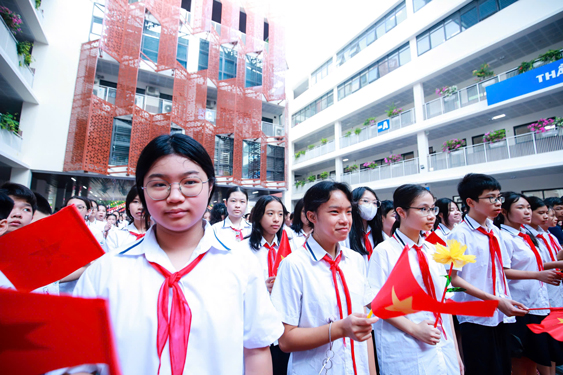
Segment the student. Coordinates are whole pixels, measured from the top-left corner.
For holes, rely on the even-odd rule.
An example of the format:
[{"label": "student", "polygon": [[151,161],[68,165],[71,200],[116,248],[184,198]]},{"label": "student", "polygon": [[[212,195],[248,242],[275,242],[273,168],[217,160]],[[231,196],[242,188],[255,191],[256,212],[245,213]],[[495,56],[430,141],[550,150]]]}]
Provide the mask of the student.
[{"label": "student", "polygon": [[294,210],[293,223],[292,221],[291,230],[287,230],[288,236],[292,243],[292,248],[296,249],[304,246],[304,244],[312,229],[306,217],[303,207],[304,206],[303,199],[300,199],[296,204]]},{"label": "student", "polygon": [[[259,263],[254,256],[245,251],[230,251],[217,241],[211,228],[203,219],[205,209],[214,192],[214,170],[212,161],[207,152],[198,142],[182,134],[160,136],[152,140],[139,155],[136,171],[136,184],[142,204],[155,223],[147,232],[145,237],[120,253],[107,254],[92,265],[79,280],[74,295],[85,297],[98,297],[107,299],[121,367],[123,375],[153,375],[159,373],[177,375],[187,372],[206,374],[273,374],[269,346],[283,333],[283,327],[268,297]],[[157,313],[170,305],[170,319]],[[68,372],[97,370],[95,366],[86,366]],[[178,355],[171,358],[170,351]]]},{"label": "student", "polygon": [[[442,374],[446,375],[460,374],[460,368],[463,368],[450,315],[419,312],[403,316],[379,321],[374,327],[378,361],[381,374]],[[445,285],[443,275],[447,274],[444,266],[433,261],[432,255],[435,251],[434,245],[426,242],[420,234],[433,228],[437,211],[432,194],[425,188],[419,185],[403,185],[395,190],[393,197],[394,209],[398,216],[394,226],[394,234],[376,247],[369,262],[368,279],[371,288],[377,292],[383,287],[404,249],[408,247],[409,260],[414,277],[429,295],[440,301]],[[433,327],[436,318],[441,322],[438,329]],[[443,331],[448,339],[441,337]]]},{"label": "student", "polygon": [[250,223],[243,219],[244,214],[247,208],[248,196],[247,192],[239,186],[234,186],[227,191],[226,196],[227,201],[226,205],[228,214],[224,220],[213,225],[213,229],[218,240],[224,244],[227,248],[232,249],[247,236],[250,234],[252,227]]},{"label": "student", "polygon": [[97,204],[97,207],[96,220],[95,224],[98,229],[103,232],[105,231],[106,223],[107,208],[105,205],[101,204]]},{"label": "student", "polygon": [[111,252],[130,245],[144,237],[146,231],[148,227],[148,218],[145,218],[143,205],[139,197],[137,186],[133,185],[126,198],[125,206],[126,208],[126,214],[129,219],[129,224],[121,230],[111,230],[107,236],[106,245],[106,251]]},{"label": "student", "polygon": [[286,331],[279,340],[281,350],[291,353],[289,374],[316,375],[321,371],[325,358],[332,356],[332,374],[376,374],[371,336],[371,326],[378,318],[367,319],[365,307],[375,297],[365,278],[365,263],[358,253],[338,244],[347,237],[351,225],[352,197],[347,185],[332,181],[322,181],[311,187],[304,196],[304,210],[313,231],[306,241],[306,249],[295,250],[281,263],[271,296],[273,304],[281,314]]},{"label": "student", "polygon": [[6,233],[8,229],[8,219],[11,212],[14,206],[14,201],[4,192],[0,191],[0,237]]},{"label": "student", "polygon": [[37,209],[34,214],[33,217],[32,222],[34,222],[41,219],[49,216],[53,213],[50,205],[46,198],[42,195],[36,192],[34,192],[37,202]]},{"label": "student", "polygon": [[544,200],[546,205],[553,208],[554,214],[556,220],[554,225],[549,228],[549,231],[557,238],[560,245],[563,245],[563,231],[560,222],[563,222],[563,200],[559,198],[555,197],[551,197]]},{"label": "student", "polygon": [[212,226],[213,225],[224,220],[227,215],[227,209],[224,203],[217,203],[215,204],[214,204],[211,210],[211,218],[209,222]]},{"label": "student", "polygon": [[383,232],[381,214],[379,210],[381,204],[375,192],[370,187],[360,187],[352,190],[352,197],[353,201],[352,208],[352,226],[348,238],[343,245],[359,253],[365,260],[367,270],[368,261],[374,249],[379,243],[383,242]]},{"label": "student", "polygon": [[9,196],[14,202],[14,206],[8,218],[8,228],[6,232],[9,233],[31,223],[34,213],[37,208],[37,202],[35,194],[28,188],[20,184],[8,182],[0,186],[0,191]]},{"label": "student", "polygon": [[436,201],[435,205],[439,210],[434,226],[434,232],[446,243],[449,234],[454,227],[462,221],[461,212],[458,206],[455,202],[450,199],[446,198],[441,198]]},{"label": "student", "polygon": [[466,292],[454,293],[453,299],[459,302],[482,300],[499,300],[498,308],[492,317],[473,317],[458,315],[463,345],[462,349],[465,366],[465,374],[470,375],[492,374],[511,375],[511,364],[506,323],[513,323],[516,319],[512,316],[524,316],[527,311],[524,305],[511,299],[504,272],[502,254],[506,252],[498,229],[489,218],[499,215],[504,198],[500,194],[501,187],[497,180],[490,176],[482,174],[467,174],[458,185],[458,194],[469,210],[463,222],[453,229],[448,238],[467,246],[466,255],[476,255],[476,263],[469,263],[460,270],[454,268],[451,278],[452,286],[465,288]]},{"label": "student", "polygon": [[284,223],[287,227],[290,227],[292,225],[293,217],[293,213],[287,212]]},{"label": "student", "polygon": [[543,222],[539,224],[543,231],[544,235],[548,238],[551,245],[551,249],[557,254],[557,260],[563,260],[563,253],[561,252],[562,248],[557,239],[549,230],[549,228],[555,226],[557,222],[557,220],[555,216],[554,211],[549,205],[547,205],[548,211],[548,219],[544,224]]},{"label": "student", "polygon": [[381,202],[380,212],[381,210],[382,225],[383,231],[382,235],[384,240],[385,240],[392,236],[392,229],[394,224],[396,220],[396,214],[394,209],[393,202],[389,200],[385,200]]},{"label": "student", "polygon": [[119,229],[116,224],[117,224],[117,216],[115,213],[111,213],[106,215],[106,220],[105,225],[103,231],[104,237],[107,239],[108,234],[112,231],[116,230],[120,230]]},{"label": "student", "polygon": [[207,221],[209,222],[211,218],[211,211],[208,209],[207,208],[204,214],[204,217],[203,218]]},{"label": "student", "polygon": [[97,203],[95,200],[89,199],[91,207],[91,210],[87,218],[86,223],[89,227],[94,226],[96,225],[97,207]]}]

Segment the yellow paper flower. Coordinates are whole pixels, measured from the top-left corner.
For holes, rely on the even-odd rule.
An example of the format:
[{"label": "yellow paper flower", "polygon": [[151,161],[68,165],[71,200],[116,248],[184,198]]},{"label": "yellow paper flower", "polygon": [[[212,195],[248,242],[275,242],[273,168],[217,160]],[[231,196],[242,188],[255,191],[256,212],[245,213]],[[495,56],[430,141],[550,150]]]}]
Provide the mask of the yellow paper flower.
[{"label": "yellow paper flower", "polygon": [[436,244],[436,253],[433,254],[433,259],[437,262],[443,264],[449,264],[453,263],[455,268],[460,268],[469,263],[475,263],[475,255],[463,255],[468,246],[462,244],[456,240],[447,240],[448,248],[440,244]]}]

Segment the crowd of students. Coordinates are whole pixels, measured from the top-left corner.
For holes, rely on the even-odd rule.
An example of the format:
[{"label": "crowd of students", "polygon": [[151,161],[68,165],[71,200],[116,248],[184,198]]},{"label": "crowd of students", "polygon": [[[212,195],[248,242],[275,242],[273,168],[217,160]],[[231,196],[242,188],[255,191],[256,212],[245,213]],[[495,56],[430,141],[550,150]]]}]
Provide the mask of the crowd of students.
[{"label": "crowd of students", "polygon": [[[124,374],[325,374],[537,374],[555,374],[555,366],[563,364],[563,345],[546,334],[533,334],[525,324],[540,323],[550,310],[529,308],[563,307],[563,292],[561,288],[563,203],[560,198],[541,199],[503,190],[493,177],[481,174],[468,174],[459,182],[458,189],[463,208],[448,198],[436,199],[426,187],[410,184],[395,189],[392,201],[380,201],[375,191],[367,186],[351,190],[340,182],[322,181],[311,187],[290,214],[277,196],[261,196],[248,214],[248,194],[238,185],[228,190],[225,202],[207,209],[216,187],[213,162],[203,147],[189,136],[161,135],[150,142],[140,154],[136,171],[136,183],[125,200],[128,224],[119,229],[105,206],[83,197],[71,197],[65,204],[75,206],[107,254],[55,284],[78,297],[99,297],[107,299],[120,363]],[[425,240],[433,232],[444,241],[454,239],[467,246],[466,254],[475,255],[476,262],[451,271],[451,285],[465,289],[450,296],[455,301],[498,300],[498,307],[492,317],[453,316],[421,311],[390,319],[367,318],[371,302],[386,281],[403,251],[407,251],[412,273],[421,287],[432,297],[441,301],[448,271],[432,258],[436,246]],[[28,188],[8,182],[0,188],[0,236],[32,222],[39,200]],[[87,364],[57,373],[107,373],[106,365]],[[291,251],[276,271],[273,266],[285,232]],[[5,276],[0,286],[11,287]]]}]

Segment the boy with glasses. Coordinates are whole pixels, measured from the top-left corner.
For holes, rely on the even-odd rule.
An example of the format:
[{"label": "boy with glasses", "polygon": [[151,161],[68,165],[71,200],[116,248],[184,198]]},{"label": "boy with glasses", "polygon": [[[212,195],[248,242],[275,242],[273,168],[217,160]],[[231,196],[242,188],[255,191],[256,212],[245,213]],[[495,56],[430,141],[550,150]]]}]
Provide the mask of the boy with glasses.
[{"label": "boy with glasses", "polygon": [[501,205],[505,198],[500,195],[501,185],[491,176],[480,174],[467,174],[458,185],[458,193],[469,210],[463,221],[451,231],[448,239],[455,240],[467,246],[466,255],[476,255],[476,263],[467,264],[461,269],[454,269],[451,276],[452,286],[464,288],[466,292],[454,294],[454,300],[461,302],[483,300],[499,300],[498,308],[492,317],[480,317],[458,316],[463,345],[463,353],[466,375],[487,374],[511,375],[511,361],[507,330],[504,324],[516,322],[514,316],[524,316],[527,312],[526,306],[511,299],[503,267],[503,256],[506,252],[498,228],[493,225],[492,219],[501,213]]}]

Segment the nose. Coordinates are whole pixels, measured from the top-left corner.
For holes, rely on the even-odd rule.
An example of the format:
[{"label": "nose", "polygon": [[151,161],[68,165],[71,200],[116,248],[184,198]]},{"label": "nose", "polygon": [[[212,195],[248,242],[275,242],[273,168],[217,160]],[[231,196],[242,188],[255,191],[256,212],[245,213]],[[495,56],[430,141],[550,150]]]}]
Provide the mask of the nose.
[{"label": "nose", "polygon": [[180,189],[180,186],[178,182],[177,187],[175,183],[172,183],[170,187],[170,193],[167,199],[168,202],[182,202],[185,198]]}]

